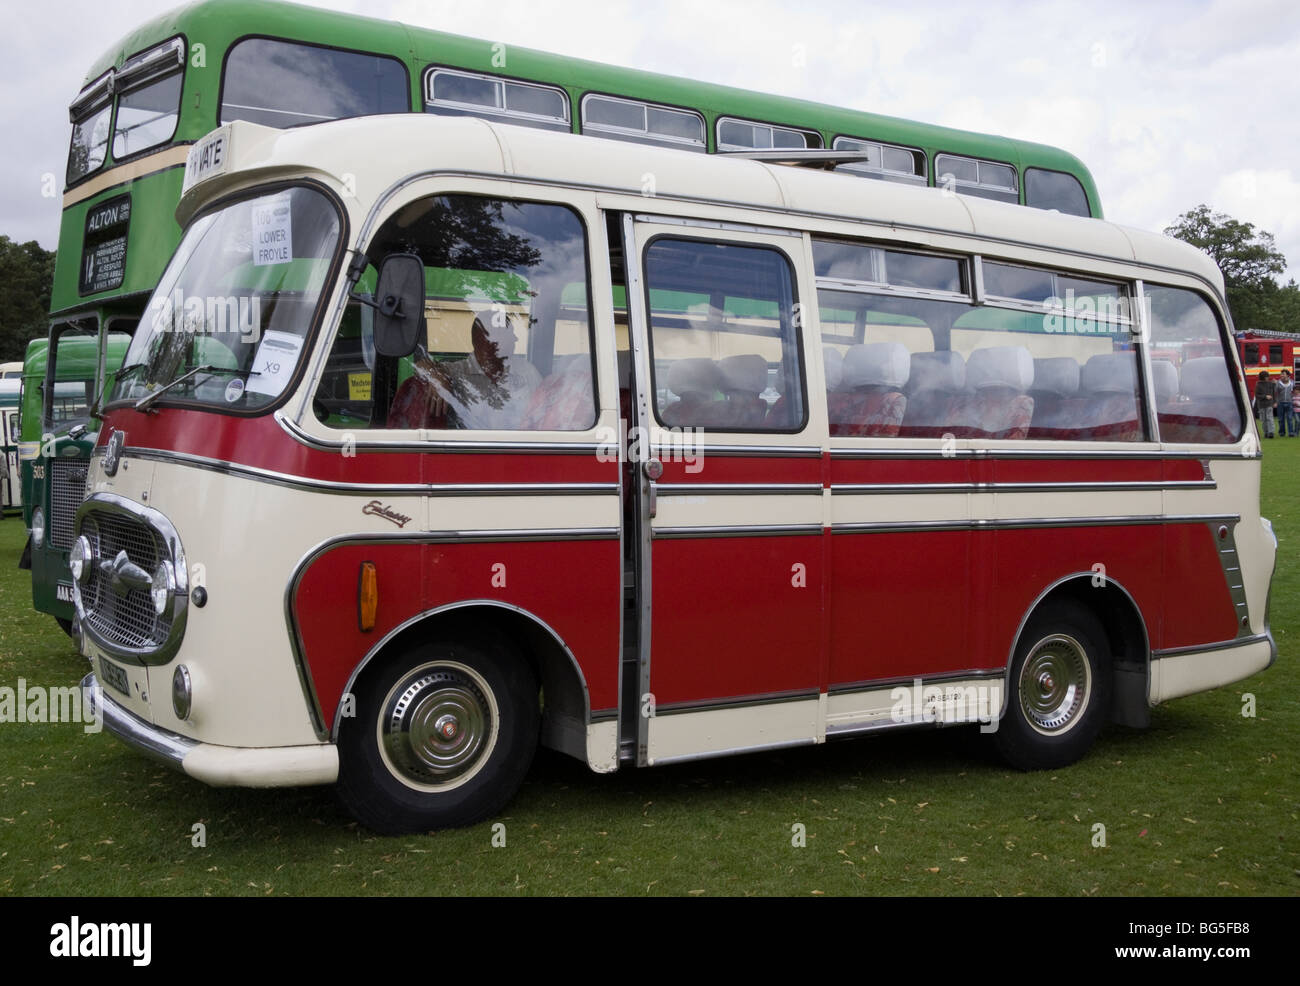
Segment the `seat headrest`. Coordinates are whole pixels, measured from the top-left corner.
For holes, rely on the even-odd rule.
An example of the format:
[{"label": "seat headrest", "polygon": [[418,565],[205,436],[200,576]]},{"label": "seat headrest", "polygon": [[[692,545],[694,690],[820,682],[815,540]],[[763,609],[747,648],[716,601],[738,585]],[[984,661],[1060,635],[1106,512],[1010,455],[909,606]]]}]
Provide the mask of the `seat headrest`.
[{"label": "seat headrest", "polygon": [[990,388],[1007,388],[1022,392],[1028,391],[1034,380],[1034,360],[1028,349],[1021,346],[999,346],[974,350],[966,365],[966,382],[968,387],[975,390]]},{"label": "seat headrest", "polygon": [[1081,390],[1098,394],[1110,393],[1136,395],[1136,365],[1134,352],[1113,352],[1093,356],[1088,359],[1081,372]]},{"label": "seat headrest", "polygon": [[666,382],[667,389],[678,395],[689,393],[709,393],[721,389],[721,374],[713,360],[705,357],[680,359],[671,364],[668,371]]},{"label": "seat headrest", "polygon": [[766,360],[755,354],[729,356],[719,361],[717,365],[721,379],[721,389],[725,392],[741,392],[749,394],[758,394],[767,388],[768,368]]},{"label": "seat headrest", "polygon": [[1033,390],[1062,397],[1072,397],[1079,389],[1080,369],[1078,362],[1074,358],[1067,357],[1034,358],[1034,371]]},{"label": "seat headrest", "polygon": [[1152,383],[1153,392],[1158,402],[1169,402],[1178,393],[1179,381],[1178,371],[1172,361],[1164,359],[1153,360],[1151,365]]},{"label": "seat headrest", "polygon": [[828,348],[823,350],[826,388],[829,393],[838,390],[842,384],[844,356],[838,349]]},{"label": "seat headrest", "polygon": [[1224,360],[1219,357],[1201,357],[1188,360],[1183,365],[1180,384],[1182,394],[1189,398],[1232,398],[1233,386]]},{"label": "seat headrest", "polygon": [[910,358],[911,364],[907,390],[909,394],[927,390],[961,390],[965,387],[966,377],[965,363],[960,353],[952,351],[913,353]]},{"label": "seat headrest", "polygon": [[896,342],[867,343],[850,346],[843,360],[843,388],[855,388],[865,386],[876,386],[900,390],[907,382],[911,371],[911,358],[905,346]]}]

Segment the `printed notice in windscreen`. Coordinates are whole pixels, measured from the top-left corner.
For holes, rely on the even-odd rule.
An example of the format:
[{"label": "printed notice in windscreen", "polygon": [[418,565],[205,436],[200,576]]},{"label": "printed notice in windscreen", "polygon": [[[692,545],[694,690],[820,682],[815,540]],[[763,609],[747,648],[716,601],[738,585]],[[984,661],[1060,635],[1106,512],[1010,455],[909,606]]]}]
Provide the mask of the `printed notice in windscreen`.
[{"label": "printed notice in windscreen", "polygon": [[254,260],[254,266],[262,266],[287,263],[293,260],[291,205],[289,193],[259,198],[251,204]]},{"label": "printed notice in windscreen", "polygon": [[263,335],[256,354],[246,390],[250,393],[256,393],[274,397],[283,390],[293,373],[303,342],[302,338],[291,333],[275,330],[268,330]]}]

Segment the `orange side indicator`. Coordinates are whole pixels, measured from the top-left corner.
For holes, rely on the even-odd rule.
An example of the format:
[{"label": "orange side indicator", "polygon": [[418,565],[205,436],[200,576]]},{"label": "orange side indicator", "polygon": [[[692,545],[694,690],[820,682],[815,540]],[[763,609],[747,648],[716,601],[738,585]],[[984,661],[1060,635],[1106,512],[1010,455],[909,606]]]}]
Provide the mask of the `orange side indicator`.
[{"label": "orange side indicator", "polygon": [[365,631],[373,630],[376,622],[376,616],[378,604],[378,593],[376,565],[372,562],[366,561],[361,563],[358,582],[358,621],[360,630]]}]

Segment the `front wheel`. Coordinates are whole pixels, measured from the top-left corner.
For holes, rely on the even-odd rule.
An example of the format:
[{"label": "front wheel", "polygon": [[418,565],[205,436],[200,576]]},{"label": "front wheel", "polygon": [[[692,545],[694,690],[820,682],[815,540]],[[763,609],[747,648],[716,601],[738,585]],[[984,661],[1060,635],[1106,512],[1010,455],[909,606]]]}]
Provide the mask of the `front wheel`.
[{"label": "front wheel", "polygon": [[1103,628],[1089,612],[1075,605],[1049,604],[1036,613],[1024,629],[1009,673],[1007,709],[994,734],[994,742],[1003,758],[1014,767],[1026,770],[1053,769],[1074,763],[1090,749],[1107,717],[1110,701],[1110,657]]},{"label": "front wheel", "polygon": [[450,643],[419,646],[363,677],[355,692],[357,715],[342,722],[338,738],[340,765],[337,792],[345,808],[360,822],[380,834],[401,834],[468,825],[499,811],[514,796],[527,772],[537,746],[539,727],[538,685],[530,668],[513,654],[482,650],[468,645]]}]

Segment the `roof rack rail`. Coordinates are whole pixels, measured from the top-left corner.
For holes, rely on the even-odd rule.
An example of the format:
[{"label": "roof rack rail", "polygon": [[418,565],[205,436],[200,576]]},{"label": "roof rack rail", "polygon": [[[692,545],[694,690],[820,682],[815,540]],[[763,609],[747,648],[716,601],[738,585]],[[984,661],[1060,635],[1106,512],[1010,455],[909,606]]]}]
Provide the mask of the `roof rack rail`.
[{"label": "roof rack rail", "polygon": [[717,155],[794,166],[813,167],[831,170],[837,165],[847,163],[869,163],[871,152],[831,149],[764,149],[752,150],[719,151]]}]

